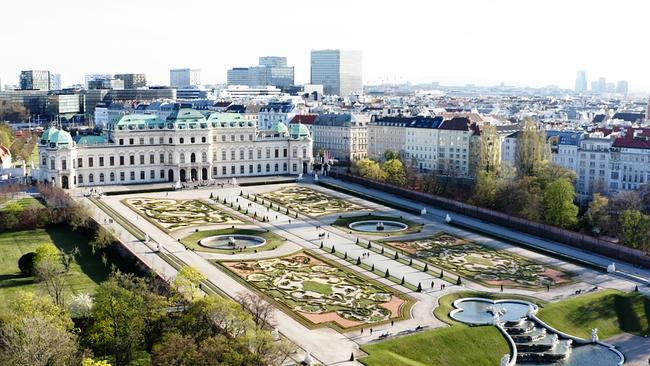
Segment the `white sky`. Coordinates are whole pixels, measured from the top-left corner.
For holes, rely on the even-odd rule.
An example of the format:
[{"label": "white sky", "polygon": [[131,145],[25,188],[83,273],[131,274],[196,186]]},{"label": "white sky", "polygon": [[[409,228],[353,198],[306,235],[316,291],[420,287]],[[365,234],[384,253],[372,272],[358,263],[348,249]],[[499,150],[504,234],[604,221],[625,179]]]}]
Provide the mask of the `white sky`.
[{"label": "white sky", "polygon": [[538,86],[553,84],[573,88],[577,70],[587,70],[590,81],[605,75],[609,81],[628,79],[631,90],[650,90],[649,56],[650,2],[643,0],[592,1],[582,0],[391,0],[327,0],[321,1],[251,0],[220,1],[112,0],[108,1],[76,0],[5,0],[0,5],[0,73],[3,83],[16,83],[22,69],[45,69],[62,74],[63,84],[81,83],[85,73],[145,72],[150,84],[168,84],[170,67],[201,67],[203,83],[224,82],[228,67],[256,65],[258,56],[269,55],[287,56],[290,65],[296,66],[296,83],[309,82],[309,53],[311,49],[329,48],[360,49],[364,54],[364,81],[374,83],[382,80],[423,82],[495,84],[501,82],[508,84]]}]

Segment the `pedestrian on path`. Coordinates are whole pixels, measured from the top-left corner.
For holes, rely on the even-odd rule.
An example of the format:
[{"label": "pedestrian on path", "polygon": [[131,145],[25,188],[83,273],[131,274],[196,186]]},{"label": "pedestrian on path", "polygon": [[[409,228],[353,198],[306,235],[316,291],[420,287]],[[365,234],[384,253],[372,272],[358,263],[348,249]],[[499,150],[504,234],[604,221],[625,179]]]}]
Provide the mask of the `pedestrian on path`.
[{"label": "pedestrian on path", "polygon": [[364,329],[362,327],[361,329],[361,335],[365,334],[364,333]]},{"label": "pedestrian on path", "polygon": [[392,328],[394,324],[394,320],[391,320],[391,326]]},{"label": "pedestrian on path", "polygon": [[370,333],[372,336],[373,332],[373,328],[370,328]]}]

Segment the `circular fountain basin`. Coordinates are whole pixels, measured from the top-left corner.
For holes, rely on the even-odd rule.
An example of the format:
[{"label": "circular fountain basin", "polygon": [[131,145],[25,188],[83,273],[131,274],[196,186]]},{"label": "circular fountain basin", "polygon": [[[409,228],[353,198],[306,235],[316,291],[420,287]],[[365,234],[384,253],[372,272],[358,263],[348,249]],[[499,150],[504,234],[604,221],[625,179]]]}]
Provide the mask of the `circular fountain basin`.
[{"label": "circular fountain basin", "polygon": [[250,235],[243,235],[234,234],[230,235],[220,235],[207,237],[199,241],[199,245],[208,248],[230,250],[244,248],[254,248],[266,244],[266,240],[260,236]]},{"label": "circular fountain basin", "polygon": [[457,299],[454,303],[455,310],[450,314],[452,318],[461,322],[472,324],[490,324],[494,315],[490,311],[491,307],[505,309],[505,313],[501,317],[502,321],[517,321],[527,316],[530,303],[516,300],[499,300],[493,301],[488,299],[474,298]]},{"label": "circular fountain basin", "polygon": [[396,232],[403,231],[408,229],[408,225],[400,222],[394,221],[372,220],[364,220],[355,222],[348,225],[349,228],[357,231],[378,233],[383,232]]}]

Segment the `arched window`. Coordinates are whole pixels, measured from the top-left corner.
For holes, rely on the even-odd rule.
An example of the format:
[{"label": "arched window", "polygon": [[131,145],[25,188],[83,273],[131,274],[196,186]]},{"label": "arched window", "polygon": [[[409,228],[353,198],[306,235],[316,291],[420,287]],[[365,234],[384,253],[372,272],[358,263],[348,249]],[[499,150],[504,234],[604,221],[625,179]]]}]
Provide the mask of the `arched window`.
[{"label": "arched window", "polygon": [[47,160],[47,158],[45,154],[43,154],[42,157],[41,164],[42,166],[46,166],[47,164],[46,158]]},{"label": "arched window", "polygon": [[245,153],[243,147],[241,150],[240,148],[240,152],[239,154],[240,156],[239,155],[240,160],[244,160],[244,155]]},{"label": "arched window", "polygon": [[283,171],[286,172],[287,170],[287,163],[285,163],[287,162],[283,163]]},{"label": "arched window", "polygon": [[274,171],[277,172],[278,172],[279,168],[279,164],[277,163],[275,163],[274,167]]},{"label": "arched window", "polygon": [[195,163],[196,161],[196,157],[195,153],[191,153],[190,157],[190,161],[191,163]]},{"label": "arched window", "polygon": [[100,173],[99,178],[99,182],[103,182],[102,183],[104,182],[104,177],[105,179],[104,173]]},{"label": "arched window", "polygon": [[257,164],[257,173],[261,173],[262,169],[261,168],[261,164]]},{"label": "arched window", "polygon": [[113,172],[111,172],[109,178],[110,176],[110,180],[111,182],[115,181],[115,173]]},{"label": "arched window", "polygon": [[169,164],[173,164],[173,157],[172,153],[169,153],[168,156],[168,160]]},{"label": "arched window", "polygon": [[62,159],[61,162],[61,166],[62,170],[67,170],[67,163],[66,159]]},{"label": "arched window", "polygon": [[51,158],[50,159],[50,169],[53,170],[55,169],[55,158],[53,157]]},{"label": "arched window", "polygon": [[88,179],[89,183],[93,183],[94,181],[94,176],[91,172],[88,177]]},{"label": "arched window", "polygon": [[270,164],[267,163],[266,166],[266,172],[270,172]]},{"label": "arched window", "polygon": [[185,157],[184,153],[180,153],[180,163],[185,163]]},{"label": "arched window", "polygon": [[206,163],[207,161],[207,154],[206,152],[202,152],[202,158],[201,158],[203,163]]},{"label": "arched window", "polygon": [[79,174],[77,180],[78,184],[83,184],[83,175]]}]

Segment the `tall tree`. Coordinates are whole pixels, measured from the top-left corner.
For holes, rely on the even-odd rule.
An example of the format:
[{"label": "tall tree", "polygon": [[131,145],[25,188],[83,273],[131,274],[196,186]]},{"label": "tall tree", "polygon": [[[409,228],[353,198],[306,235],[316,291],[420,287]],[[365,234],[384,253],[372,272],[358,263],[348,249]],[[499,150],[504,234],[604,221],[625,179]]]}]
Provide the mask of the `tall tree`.
[{"label": "tall tree", "polygon": [[500,155],[500,145],[497,132],[496,127],[492,125],[483,125],[480,130],[480,136],[473,138],[470,150],[470,171],[477,177],[481,172],[498,173],[500,169],[501,156]]},{"label": "tall tree", "polygon": [[496,172],[481,171],[476,178],[474,188],[474,192],[471,200],[474,204],[490,208],[494,207],[496,199],[498,186]]},{"label": "tall tree", "polygon": [[611,218],[607,208],[609,202],[608,198],[598,193],[595,193],[583,218],[587,226],[596,234],[603,234],[609,231]]},{"label": "tall tree", "polygon": [[544,213],[545,221],[550,224],[565,228],[573,227],[577,222],[577,216],[579,209],[574,203],[576,194],[572,183],[566,179],[561,179],[549,184],[544,191],[543,201],[544,207]]},{"label": "tall tree", "polygon": [[537,123],[531,119],[525,119],[522,124],[522,128],[518,135],[515,153],[515,164],[517,168],[517,172],[519,176],[534,176],[543,166],[549,162],[550,158],[550,147],[547,143],[545,130],[538,127]]},{"label": "tall tree", "polygon": [[382,169],[386,176],[386,181],[393,184],[399,185],[403,185],[405,182],[405,172],[404,167],[401,161],[397,159],[392,159],[387,161],[382,165]]},{"label": "tall tree", "polygon": [[620,238],[624,245],[634,248],[643,250],[650,253],[650,217],[637,210],[629,209],[623,212],[620,218],[621,229]]}]

